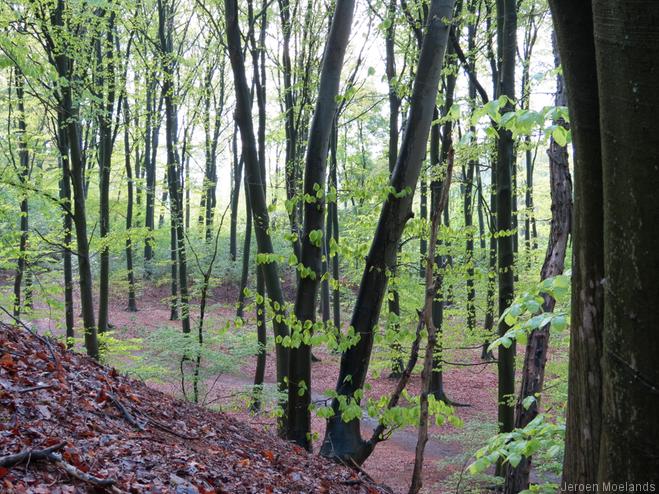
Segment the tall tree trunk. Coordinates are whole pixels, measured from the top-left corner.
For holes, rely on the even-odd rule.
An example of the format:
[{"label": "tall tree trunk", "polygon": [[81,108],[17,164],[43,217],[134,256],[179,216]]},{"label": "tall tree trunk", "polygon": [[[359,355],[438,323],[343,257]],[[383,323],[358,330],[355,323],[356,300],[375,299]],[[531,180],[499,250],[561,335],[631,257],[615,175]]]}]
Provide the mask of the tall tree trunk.
[{"label": "tall tree trunk", "polygon": [[254,220],[255,234],[265,276],[265,282],[270,300],[277,307],[274,319],[274,330],[276,339],[277,367],[277,380],[281,390],[285,389],[284,379],[288,370],[288,351],[280,344],[281,338],[289,334],[284,318],[284,300],[279,277],[277,262],[272,258],[273,250],[269,229],[270,225],[268,209],[264,190],[262,186],[263,180],[258,155],[251,110],[251,96],[245,73],[241,36],[238,20],[237,0],[224,0],[227,31],[227,44],[233,72],[236,97],[236,109],[235,116],[241,135],[243,157],[245,165],[247,192]]},{"label": "tall tree trunk", "polygon": [[[513,229],[513,195],[512,172],[514,160],[514,144],[511,132],[500,128],[498,135],[497,166],[497,231],[505,233],[498,235],[498,307],[500,316],[508,308],[514,297],[514,238],[509,232]],[[496,4],[499,21],[498,29],[500,43],[499,48],[501,67],[499,74],[499,96],[505,95],[513,101],[515,96],[515,79],[517,6],[515,0],[502,0]],[[510,398],[515,392],[515,343],[508,348],[500,346],[498,350],[498,420],[500,432],[511,432],[514,426],[514,407],[510,403]],[[501,337],[510,327],[501,319],[498,330]],[[512,111],[512,104],[508,103],[502,111]]]},{"label": "tall tree trunk", "polygon": [[331,244],[332,238],[337,247],[339,242],[338,196],[337,157],[338,133],[336,117],[333,122],[330,143],[330,162],[329,171],[330,189],[333,193],[334,198],[328,202],[328,220],[332,225],[331,236],[328,235],[328,255],[332,260],[332,278],[334,287],[332,295],[333,313],[333,324],[338,332],[341,327],[341,311],[340,298],[339,275],[340,260],[338,250],[332,254]]},{"label": "tall tree trunk", "polygon": [[75,321],[73,299],[72,249],[72,241],[73,219],[71,209],[72,204],[71,195],[71,177],[69,153],[69,142],[66,118],[62,105],[60,103],[57,114],[57,143],[60,156],[60,164],[62,171],[62,175],[60,179],[59,198],[68,207],[63,215],[63,243],[64,247],[63,258],[64,282],[64,304],[67,346],[71,347],[74,336],[74,327]]},{"label": "tall tree trunk", "polygon": [[[566,254],[570,232],[572,212],[572,185],[570,173],[567,147],[561,146],[552,138],[547,152],[550,166],[550,186],[552,201],[552,218],[550,236],[544,263],[541,272],[541,280],[546,279],[563,273]],[[515,428],[523,429],[538,415],[539,405],[537,398],[527,409],[523,405],[523,400],[527,397],[538,397],[543,387],[550,332],[549,325],[532,331],[528,338],[522,373],[521,387],[515,410]],[[506,477],[504,494],[515,494],[529,488],[531,465],[531,458],[524,456],[516,468],[510,468]],[[558,75],[555,102],[555,106],[566,106],[567,102],[562,75]],[[555,299],[548,295],[544,295],[543,311],[550,312],[554,309]],[[555,68],[560,67],[560,60],[556,47],[554,47]],[[565,122],[561,120],[554,124],[566,126]]]},{"label": "tall tree trunk", "polygon": [[[19,181],[22,185],[26,185],[30,175],[29,154],[26,131],[24,87],[25,83],[22,71],[17,66],[14,71],[14,80],[16,93],[17,107],[18,150],[19,158],[17,173]],[[14,299],[13,310],[15,318],[20,318],[22,306],[21,295],[21,290],[23,277],[27,267],[27,256],[29,221],[29,207],[27,191],[24,191],[20,201],[20,230],[19,251],[14,282]]]},{"label": "tall tree trunk", "polygon": [[[75,226],[80,290],[80,298],[85,338],[85,345],[88,355],[95,359],[99,358],[97,330],[94,314],[93,295],[93,282],[89,252],[89,240],[87,234],[86,206],[84,190],[83,165],[80,149],[80,143],[78,127],[75,123],[79,120],[78,108],[73,106],[71,86],[61,87],[62,97],[62,104],[70,148],[71,178],[74,197],[73,204],[74,215],[73,222]],[[71,77],[67,69],[64,77]],[[70,64],[67,60],[66,65]]]},{"label": "tall tree trunk", "polygon": [[602,358],[603,382],[602,427],[597,481],[602,485],[612,482],[656,482],[659,478],[657,443],[659,439],[659,423],[656,419],[659,408],[659,334],[657,330],[657,305],[659,290],[656,278],[659,268],[658,235],[659,209],[655,200],[659,185],[659,142],[655,137],[656,111],[659,106],[656,75],[659,69],[659,4],[655,2],[598,0],[593,3],[594,39],[598,76],[604,203],[604,278],[591,278],[590,283],[604,284],[604,333]]},{"label": "tall tree trunk", "polygon": [[302,325],[298,330],[303,333],[299,347],[292,346],[290,353],[289,370],[287,439],[295,441],[299,445],[307,449],[311,448],[310,434],[311,376],[311,346],[304,337],[306,324],[315,322],[317,293],[322,271],[323,239],[325,204],[325,196],[316,192],[325,190],[326,163],[331,132],[337,107],[337,97],[345,53],[349,39],[355,2],[351,0],[337,0],[330,31],[323,58],[316,104],[308,138],[304,179],[304,194],[317,198],[313,202],[305,201],[303,231],[301,239],[301,264],[312,272],[300,276],[295,305],[295,320]]},{"label": "tall tree trunk", "polygon": [[[355,345],[343,353],[336,389],[339,395],[353,399],[355,391],[363,388],[370,359],[375,330],[386,289],[388,272],[395,261],[399,242],[404,226],[410,217],[414,190],[418,181],[431,125],[442,65],[448,40],[449,27],[444,21],[452,19],[454,0],[433,0],[430,7],[428,22],[416,74],[408,120],[394,171],[390,183],[394,190],[407,193],[396,195],[390,194],[385,201],[366,262],[350,326],[362,337]],[[343,422],[339,409],[339,402],[336,398],[332,404],[335,414],[329,420],[321,452],[324,455],[362,463],[372,451],[374,445],[361,439],[359,419]]]},{"label": "tall tree trunk", "polygon": [[244,314],[245,290],[247,287],[249,271],[251,248],[252,222],[252,214],[249,196],[247,177],[244,177],[245,185],[245,214],[246,220],[242,254],[242,264],[241,279],[239,287],[239,291],[236,317],[242,318]]},{"label": "tall tree trunk", "polygon": [[550,0],[556,33],[567,90],[574,151],[574,184],[572,304],[566,436],[563,483],[596,483],[599,462],[602,421],[602,377],[600,363],[602,356],[602,337],[604,321],[603,303],[604,299],[604,250],[602,164],[600,141],[600,117],[591,0]]},{"label": "tall tree trunk", "polygon": [[[397,74],[395,60],[395,42],[396,10],[397,0],[389,0],[387,8],[387,17],[389,24],[385,33],[386,71],[388,86],[389,117],[388,128],[388,148],[387,153],[389,174],[392,175],[395,168],[398,153],[399,123],[401,100],[397,93],[396,80]],[[400,296],[397,288],[390,285],[389,289],[388,306],[391,324],[394,336],[398,335],[400,328]],[[396,336],[391,346],[392,356],[390,377],[399,377],[404,368],[402,347]],[[396,279],[397,267],[397,261],[392,266],[392,278]],[[421,270],[426,269],[422,258],[421,263]],[[422,178],[422,187],[426,182]],[[425,219],[425,216],[422,208],[422,214]],[[421,247],[423,252],[423,243]]]},{"label": "tall tree trunk", "polygon": [[163,3],[168,0],[158,0],[158,17],[160,48],[166,58],[163,64],[163,79],[162,83],[165,108],[166,143],[167,151],[167,177],[170,202],[171,228],[175,231],[171,233],[175,239],[177,263],[178,267],[178,281],[180,296],[180,302],[179,306],[183,333],[190,333],[189,299],[187,273],[187,266],[182,199],[182,192],[180,180],[180,161],[176,150],[177,130],[177,110],[174,100],[174,86],[175,62],[172,56],[173,52],[173,35],[174,13],[171,5]]},{"label": "tall tree trunk", "polygon": [[243,158],[238,156],[237,142],[238,130],[235,125],[232,140],[232,154],[233,158],[232,177],[233,178],[231,192],[230,231],[230,257],[233,262],[237,259],[237,235],[238,209],[243,170]]},{"label": "tall tree trunk", "polygon": [[156,87],[155,74],[151,73],[147,76],[146,83],[146,103],[144,155],[146,182],[145,221],[145,226],[147,230],[147,236],[145,239],[144,251],[145,275],[148,278],[151,274],[151,262],[153,258],[153,247],[154,239],[152,233],[155,226],[154,220],[155,216],[156,159],[159,125],[154,125],[154,119],[159,120],[159,117],[154,115],[155,110],[154,106],[156,95]]},{"label": "tall tree trunk", "polygon": [[127,191],[126,228],[126,238],[125,245],[128,288],[128,301],[127,310],[132,313],[137,311],[135,287],[135,279],[133,263],[133,251],[131,234],[133,219],[134,183],[131,161],[130,135],[130,111],[128,101],[124,99],[124,148],[125,166],[127,182]]},{"label": "tall tree trunk", "polygon": [[97,78],[97,87],[101,94],[101,109],[98,119],[99,131],[98,154],[99,176],[99,226],[101,241],[100,260],[98,315],[98,331],[102,333],[108,330],[110,254],[107,238],[110,233],[110,220],[109,201],[111,162],[114,138],[112,120],[114,111],[115,95],[114,29],[115,13],[102,11],[102,16],[107,15],[108,19],[104,34],[97,41],[97,70],[101,73]]}]

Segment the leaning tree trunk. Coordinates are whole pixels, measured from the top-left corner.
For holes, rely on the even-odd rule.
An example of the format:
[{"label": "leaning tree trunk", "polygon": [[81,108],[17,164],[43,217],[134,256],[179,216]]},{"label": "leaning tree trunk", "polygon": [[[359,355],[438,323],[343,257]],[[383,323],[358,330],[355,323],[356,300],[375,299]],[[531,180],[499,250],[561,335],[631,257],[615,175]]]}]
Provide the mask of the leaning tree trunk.
[{"label": "leaning tree trunk", "polygon": [[565,456],[562,483],[596,483],[599,462],[602,419],[602,378],[600,364],[602,356],[603,309],[604,286],[599,280],[604,280],[604,232],[602,222],[603,197],[600,137],[600,122],[591,1],[550,0],[556,33],[567,90],[574,151],[574,185],[572,302],[570,351]]},{"label": "leaning tree trunk", "polygon": [[[251,96],[245,73],[245,67],[242,49],[242,40],[238,20],[237,0],[224,0],[227,31],[227,44],[234,77],[234,84],[236,96],[236,109],[235,116],[241,135],[242,151],[245,167],[246,190],[252,211],[259,256],[263,261],[262,265],[268,294],[273,306],[278,307],[274,320],[274,332],[278,340],[289,334],[284,317],[284,299],[278,269],[278,264],[273,258],[273,248],[269,229],[270,225],[269,216],[264,190],[262,186],[263,180],[259,162],[251,110]],[[288,351],[278,341],[276,345],[277,363],[277,380],[281,389],[285,389],[284,379],[288,370]]]},{"label": "leaning tree trunk", "polygon": [[600,485],[615,482],[645,483],[659,481],[659,460],[657,456],[659,395],[659,335],[657,329],[659,253],[657,249],[659,213],[656,196],[659,185],[659,141],[656,137],[656,110],[659,106],[657,75],[659,68],[659,4],[655,2],[599,0],[593,3],[594,38],[598,77],[603,181],[605,277],[589,280],[604,285],[604,333],[602,359],[603,381],[602,422],[598,479]]},{"label": "leaning tree trunk", "polygon": [[[337,98],[342,68],[351,29],[355,0],[337,0],[323,59],[316,104],[308,138],[304,180],[304,194],[316,198],[316,201],[305,201],[303,229],[301,237],[300,261],[305,268],[312,271],[300,275],[295,305],[295,320],[302,325],[297,331],[304,332],[307,322],[315,323],[318,286],[322,275],[323,237],[325,209],[325,197],[316,193],[325,189],[326,163],[331,133],[337,107]],[[287,438],[307,449],[311,449],[311,418],[310,414],[311,396],[311,345],[306,343],[303,339],[299,346],[290,349],[288,399]]]},{"label": "leaning tree trunk", "polygon": [[[454,0],[433,0],[430,7],[427,28],[419,59],[406,129],[402,141],[395,169],[389,184],[398,194],[390,194],[385,201],[366,262],[350,326],[362,337],[355,345],[343,353],[336,389],[339,395],[353,399],[355,391],[363,388],[370,359],[375,330],[386,290],[388,274],[395,260],[402,231],[412,214],[411,207],[424,156],[433,115],[442,65],[448,40],[449,27],[444,21],[452,19]],[[329,420],[321,452],[325,456],[362,463],[373,450],[374,445],[361,439],[359,419],[343,422],[339,408],[339,402],[336,398],[332,404],[335,414]]]},{"label": "leaning tree trunk", "polygon": [[[570,233],[572,210],[572,186],[567,147],[561,146],[552,138],[547,152],[550,166],[550,186],[552,202],[552,217],[549,242],[541,274],[543,280],[563,273],[565,257]],[[538,397],[542,390],[544,382],[545,367],[549,345],[550,327],[547,325],[532,331],[528,338],[522,372],[520,393],[515,409],[515,428],[520,429],[524,428],[538,415],[539,405],[537,398],[527,409],[523,405],[523,400],[527,397]],[[509,469],[506,477],[504,494],[516,494],[528,488],[531,468],[531,457],[523,457],[517,467]],[[563,80],[560,74],[557,78],[557,84],[555,106],[566,106],[567,102]],[[543,311],[550,312],[554,309],[555,299],[548,295],[544,295]],[[556,46],[554,47],[555,68],[561,66]],[[566,126],[565,122],[561,120],[555,124]]]}]

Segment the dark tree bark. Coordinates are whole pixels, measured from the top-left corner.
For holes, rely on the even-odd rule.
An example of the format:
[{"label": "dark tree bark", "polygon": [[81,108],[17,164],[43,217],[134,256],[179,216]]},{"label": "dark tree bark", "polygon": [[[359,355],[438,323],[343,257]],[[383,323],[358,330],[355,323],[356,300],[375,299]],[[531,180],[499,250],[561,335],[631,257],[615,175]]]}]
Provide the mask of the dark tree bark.
[{"label": "dark tree bark", "polygon": [[604,252],[602,162],[600,143],[600,117],[591,0],[550,0],[567,91],[574,150],[574,183],[572,304],[566,437],[563,483],[596,483],[600,452],[600,439],[602,423],[602,378],[600,364],[602,349],[604,287],[601,282],[604,278]]},{"label": "dark tree bark", "polygon": [[[476,312],[475,301],[476,295],[474,281],[475,272],[474,259],[473,203],[475,169],[480,166],[477,160],[469,160],[465,177],[463,204],[464,221],[466,238],[465,243],[466,282],[467,292],[466,304],[467,320],[467,330],[473,332],[476,325]],[[468,93],[469,99],[473,109],[476,103],[476,87],[474,81],[476,77],[476,57],[475,53],[476,47],[476,27],[472,21],[468,26],[469,72],[474,76],[469,78]],[[467,6],[470,16],[475,17],[475,1],[470,1]],[[472,124],[469,129],[472,135],[476,135],[476,127]]]},{"label": "dark tree bark", "polygon": [[[329,172],[330,188],[334,190],[335,195],[334,200],[328,202],[328,223],[332,223],[331,235],[328,233],[328,256],[331,254],[329,245],[332,239],[338,246],[339,238],[338,199],[336,192],[338,189],[337,164],[337,155],[338,135],[337,122],[335,117],[333,125],[330,142],[330,161]],[[334,287],[332,291],[332,302],[333,324],[338,332],[341,327],[341,310],[340,299],[339,276],[339,267],[340,262],[339,253],[335,252],[331,257],[332,263],[332,276]]]},{"label": "dark tree bark", "polygon": [[[351,323],[361,338],[357,344],[343,353],[336,391],[341,395],[353,399],[355,390],[363,388],[372,349],[374,333],[386,289],[388,273],[396,259],[396,254],[403,228],[410,217],[414,190],[418,181],[428,139],[449,30],[443,19],[452,19],[454,0],[433,0],[430,7],[427,26],[415,79],[409,115],[398,158],[390,183],[394,190],[402,194],[390,194],[384,204],[364,270]],[[343,423],[337,400],[333,400],[335,415],[329,420],[321,453],[326,456],[362,463],[372,451],[374,445],[361,439],[359,419]]]},{"label": "dark tree bark", "polygon": [[[572,208],[572,186],[567,147],[560,146],[552,137],[548,153],[550,168],[550,186],[552,202],[552,217],[549,241],[541,274],[543,280],[563,273],[571,226]],[[538,397],[543,387],[550,332],[549,325],[532,331],[528,338],[522,372],[522,378],[519,396],[515,409],[515,428],[520,429],[525,427],[539,414],[539,397],[527,409],[523,405],[523,401],[527,396]],[[524,457],[516,468],[509,468],[506,478],[504,492],[508,494],[515,494],[529,488],[529,482],[532,459]],[[562,75],[558,75],[555,102],[555,106],[566,106],[567,102]],[[550,312],[554,309],[555,299],[548,295],[544,295],[543,312]],[[554,50],[555,68],[561,67],[556,46]],[[565,122],[561,120],[554,124],[566,126]]]},{"label": "dark tree bark", "polygon": [[124,149],[125,167],[127,183],[127,198],[126,221],[125,225],[127,234],[125,245],[126,261],[128,284],[128,301],[127,310],[132,313],[137,311],[135,287],[135,279],[133,263],[133,253],[131,233],[133,220],[134,184],[133,173],[131,161],[130,134],[130,109],[127,99],[123,101],[124,120]]},{"label": "dark tree bark", "polygon": [[[387,18],[390,22],[385,32],[386,72],[388,87],[389,118],[388,133],[388,148],[387,152],[389,173],[393,175],[398,153],[399,123],[401,99],[398,95],[395,81],[397,74],[395,60],[395,44],[396,8],[397,0],[389,0],[387,8]],[[400,312],[400,296],[396,288],[389,286],[390,296],[388,300],[388,309],[393,319],[392,328],[394,333],[398,334],[400,326],[399,322]],[[399,377],[404,367],[401,344],[395,340],[391,345],[391,350],[393,354],[390,377]],[[395,279],[397,270],[397,263],[393,264],[391,276]],[[421,270],[425,269],[423,257],[421,263]],[[425,217],[424,212],[422,207],[421,215]],[[426,182],[422,178],[422,187]],[[424,248],[421,243],[422,256]]]},{"label": "dark tree bark", "polygon": [[110,233],[110,206],[109,201],[111,162],[114,139],[112,122],[115,106],[115,90],[114,31],[115,11],[106,12],[101,10],[101,22],[105,22],[103,18],[107,14],[108,19],[104,29],[103,35],[96,40],[97,62],[97,68],[98,73],[96,83],[97,96],[101,102],[101,107],[98,117],[99,138],[98,147],[99,187],[99,229],[102,245],[100,252],[99,295],[98,304],[98,331],[102,333],[108,330],[109,292],[110,252],[106,239]]},{"label": "dark tree bark", "polygon": [[[324,230],[325,196],[318,197],[317,191],[325,192],[326,162],[331,132],[337,107],[337,97],[345,53],[349,39],[355,2],[351,0],[337,0],[323,59],[319,83],[318,96],[310,129],[306,154],[304,180],[304,194],[316,198],[314,202],[305,201],[304,210],[304,220],[300,252],[302,265],[313,273],[300,276],[295,305],[295,318],[303,326],[298,330],[302,331],[307,322],[315,323],[317,293],[322,271],[323,240],[315,241],[311,237],[318,232],[322,235]],[[311,374],[311,346],[303,341],[298,347],[292,347],[290,353],[289,370],[287,439],[294,441],[299,445],[307,449],[311,448],[310,434]]]},{"label": "dark tree bark", "polygon": [[277,380],[281,390],[285,389],[284,379],[288,370],[288,351],[280,343],[281,339],[288,334],[283,312],[284,300],[279,277],[277,262],[272,258],[273,250],[269,229],[270,223],[265,193],[262,186],[263,180],[258,155],[251,110],[251,96],[245,73],[245,67],[242,50],[242,42],[238,19],[237,0],[224,0],[228,49],[233,72],[236,97],[236,109],[235,116],[241,135],[242,151],[245,167],[246,188],[254,220],[255,234],[259,253],[263,259],[262,268],[269,297],[273,305],[280,308],[275,310],[274,329],[276,339],[277,367]]},{"label": "dark tree bark", "polygon": [[[445,296],[443,282],[443,273],[447,264],[446,256],[436,255],[434,261],[437,268],[434,284],[435,291],[432,302],[432,322],[437,332],[435,347],[433,355],[434,361],[432,369],[430,384],[430,391],[437,399],[450,403],[445,393],[443,384],[442,343],[442,331],[445,301]],[[452,152],[453,122],[449,119],[442,124],[439,123],[440,114],[435,107],[433,119],[435,122],[431,128],[430,141],[430,161],[433,173],[447,166]],[[444,91],[444,105],[441,111],[441,117],[447,116],[454,102],[454,96],[457,79],[456,74],[451,71],[447,76]],[[443,196],[443,180],[433,174],[434,178],[431,183],[431,202],[433,211],[438,208],[437,204]],[[448,206],[448,191],[446,191],[446,204],[441,205],[441,212],[445,212]],[[462,1],[456,1],[456,13],[461,10]],[[448,52],[450,55],[453,51],[449,45]]]},{"label": "dark tree bark", "polygon": [[157,110],[155,105],[156,95],[156,78],[155,73],[151,72],[147,77],[146,84],[146,103],[144,155],[146,182],[145,223],[148,233],[145,242],[144,251],[145,275],[148,279],[151,273],[151,262],[153,258],[153,246],[154,240],[152,235],[155,225],[154,221],[155,215],[156,160],[160,125],[160,112],[163,100],[162,97],[158,98]]},{"label": "dark tree bark", "polygon": [[243,162],[242,157],[239,157],[237,145],[238,129],[235,125],[232,140],[232,154],[233,158],[232,175],[231,201],[230,222],[230,257],[233,262],[237,259],[237,235],[238,213],[238,209],[241,185],[243,173]]},{"label": "dark tree bark", "polygon": [[655,198],[659,185],[659,141],[655,137],[656,111],[659,106],[656,75],[659,70],[659,4],[655,2],[598,0],[593,3],[594,39],[599,90],[604,210],[604,278],[589,278],[590,284],[604,284],[604,330],[602,360],[603,389],[602,422],[598,478],[600,486],[610,482],[656,482],[659,478],[659,458],[657,454],[659,423],[656,419],[659,408],[659,334],[657,330],[657,305],[659,291],[656,276],[659,271],[658,233],[659,211]]},{"label": "dark tree bark", "polygon": [[174,13],[171,5],[164,3],[168,0],[158,0],[158,29],[160,48],[163,58],[163,79],[162,83],[165,112],[166,143],[167,151],[167,177],[170,205],[170,217],[172,232],[172,240],[175,240],[178,274],[178,287],[180,294],[180,302],[179,306],[183,333],[190,333],[189,301],[187,273],[187,264],[182,201],[182,188],[180,178],[180,162],[176,147],[177,141],[177,109],[174,99],[174,78],[176,69],[173,46],[173,34]]},{"label": "dark tree bark", "polygon": [[67,346],[71,347],[71,340],[74,336],[74,325],[75,321],[73,299],[72,245],[73,218],[71,212],[71,177],[69,153],[69,142],[67,128],[66,117],[60,100],[57,113],[57,143],[60,156],[60,165],[62,172],[59,184],[59,198],[67,207],[63,215],[63,240],[64,250],[63,255],[65,319],[67,342]]},{"label": "dark tree bark", "polygon": [[[513,228],[512,170],[514,161],[514,144],[511,132],[500,128],[498,135],[497,166],[496,172],[497,178],[497,231],[505,233],[498,235],[498,304],[499,314],[503,313],[511,303],[514,295],[514,242],[513,235],[509,233]],[[515,0],[501,0],[497,4],[499,47],[501,66],[499,73],[499,96],[504,95],[513,100],[515,96],[515,77],[517,8]],[[511,432],[514,426],[514,406],[510,406],[510,398],[515,392],[515,343],[508,348],[500,346],[498,350],[498,421],[501,432]],[[498,330],[500,336],[506,333],[509,328],[505,321],[500,321]],[[502,111],[512,111],[512,104],[508,103]]]},{"label": "dark tree bark", "polygon": [[[24,89],[25,85],[24,75],[17,66],[13,72],[16,95],[16,104],[17,110],[16,123],[18,138],[18,151],[19,159],[17,173],[19,183],[26,186],[30,175],[29,152],[27,144]],[[23,279],[27,266],[27,253],[29,229],[29,204],[26,190],[20,201],[20,230],[19,251],[14,282],[14,296],[13,313],[16,318],[20,318],[22,306],[21,293]]]}]

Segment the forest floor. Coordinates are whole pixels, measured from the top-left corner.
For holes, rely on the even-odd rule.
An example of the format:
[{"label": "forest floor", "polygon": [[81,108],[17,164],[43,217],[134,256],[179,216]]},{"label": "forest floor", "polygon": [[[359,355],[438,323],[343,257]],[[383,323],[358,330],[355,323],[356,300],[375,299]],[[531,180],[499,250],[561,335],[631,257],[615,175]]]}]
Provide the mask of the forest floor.
[{"label": "forest floor", "polygon": [[[455,413],[463,422],[462,427],[431,425],[425,454],[423,491],[428,493],[471,492],[482,491],[484,479],[473,479],[466,472],[466,468],[473,460],[473,455],[496,430],[496,400],[497,378],[495,365],[480,365],[480,350],[446,350],[445,359],[474,365],[448,367],[444,372],[445,392],[453,402],[469,405],[455,408]],[[208,393],[203,400],[214,408],[269,435],[275,436],[275,416],[271,413],[248,413],[243,401],[252,383],[256,358],[250,357],[235,371],[209,379],[207,383]],[[397,493],[407,492],[412,473],[417,435],[415,427],[396,430],[387,441],[381,442],[362,467],[376,482],[388,485]],[[120,339],[143,337],[150,332],[166,326],[176,326],[180,323],[170,321],[166,287],[143,289],[138,299],[139,312],[133,313],[125,311],[125,294],[117,293],[111,298],[110,311],[114,337]],[[312,365],[312,396],[315,401],[323,400],[326,390],[335,389],[340,357],[317,348],[313,353],[322,360]],[[232,285],[216,287],[211,296],[208,320],[211,325],[234,318],[237,289]],[[365,394],[366,398],[377,398],[391,392],[397,381],[386,377],[385,371],[374,377],[371,369],[369,379],[371,389]],[[147,380],[150,386],[176,397],[182,396],[178,380]],[[61,322],[46,318],[31,321],[40,331],[61,334]],[[313,417],[312,428],[315,434],[314,451],[318,451],[324,432],[324,420]],[[268,351],[265,380],[266,384],[275,384],[274,351]],[[407,387],[411,394],[419,394],[420,376],[414,373]],[[362,420],[362,435],[368,435],[376,423],[367,417]],[[248,323],[245,330],[254,332]],[[191,313],[194,317],[196,310],[193,306]]]},{"label": "forest floor", "polygon": [[272,435],[266,435],[231,417],[179,400],[120,374],[114,368],[101,365],[84,355],[66,350],[64,345],[32,334],[22,327],[2,324],[0,328],[0,492],[11,494],[29,494],[101,492],[121,493],[166,492],[184,494],[282,493],[286,492],[379,494],[387,491],[362,474],[311,454]]}]

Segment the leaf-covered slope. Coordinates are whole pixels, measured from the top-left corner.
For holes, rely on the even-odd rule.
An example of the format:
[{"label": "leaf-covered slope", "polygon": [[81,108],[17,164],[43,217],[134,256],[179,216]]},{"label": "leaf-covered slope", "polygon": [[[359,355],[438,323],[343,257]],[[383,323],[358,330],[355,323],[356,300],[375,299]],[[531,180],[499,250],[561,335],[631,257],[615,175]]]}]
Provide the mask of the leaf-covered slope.
[{"label": "leaf-covered slope", "polygon": [[[82,355],[68,351],[58,344],[34,335],[22,328],[13,328],[0,324],[0,466],[0,492],[78,492],[97,491],[141,493],[146,492],[206,493],[347,492],[380,492],[375,486],[365,483],[352,471],[314,456],[271,435],[259,433],[229,417],[173,398],[117,373],[114,369],[102,366]],[[34,457],[17,462],[8,456],[23,452],[33,452]],[[38,459],[34,452],[55,446],[55,452]]]}]

